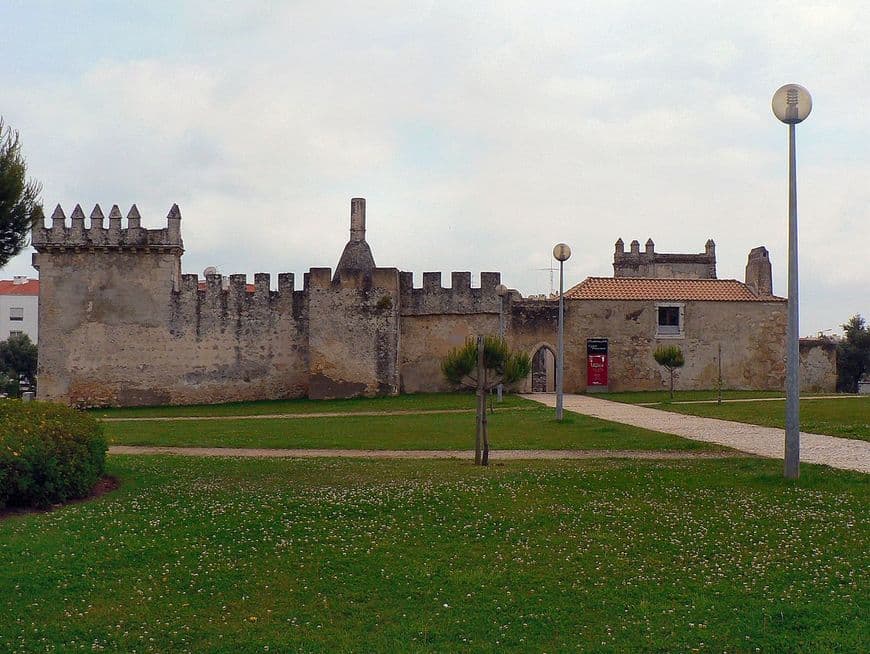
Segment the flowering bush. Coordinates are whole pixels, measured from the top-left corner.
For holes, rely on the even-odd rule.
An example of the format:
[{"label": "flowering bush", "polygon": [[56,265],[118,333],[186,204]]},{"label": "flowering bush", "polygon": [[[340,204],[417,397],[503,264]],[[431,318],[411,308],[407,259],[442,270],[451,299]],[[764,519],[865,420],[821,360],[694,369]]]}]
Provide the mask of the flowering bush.
[{"label": "flowering bush", "polygon": [[91,416],[64,406],[39,402],[24,403],[16,400],[0,400],[0,508],[7,506],[24,506],[45,507],[51,504],[87,496],[103,474],[107,445],[102,433],[102,426]]}]

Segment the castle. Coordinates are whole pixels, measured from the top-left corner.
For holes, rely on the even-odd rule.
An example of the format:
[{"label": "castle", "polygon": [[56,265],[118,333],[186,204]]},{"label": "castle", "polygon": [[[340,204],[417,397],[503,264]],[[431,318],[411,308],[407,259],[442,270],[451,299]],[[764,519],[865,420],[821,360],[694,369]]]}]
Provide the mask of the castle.
[{"label": "castle", "polygon": [[[442,286],[441,273],[423,273],[422,285],[415,288],[413,274],[377,265],[366,239],[366,200],[352,199],[350,237],[335,270],[311,267],[297,290],[293,273],[280,273],[274,291],[269,273],[256,273],[252,289],[244,275],[209,274],[202,285],[197,275],[182,274],[181,212],[173,205],[163,229],[144,229],[135,204],[124,219],[116,205],[109,213],[108,226],[99,205],[86,217],[77,205],[68,220],[60,206],[52,214],[50,227],[33,227],[34,265],[40,273],[38,398],[85,406],[180,404],[297,397],[330,398],[448,390],[440,370],[441,356],[473,334],[497,332],[501,309],[509,343],[533,356],[535,371],[522,386],[525,390],[551,390],[558,303],[551,299],[526,299],[514,290],[499,296],[500,273],[484,271],[473,288],[469,272],[452,272],[449,287]],[[681,375],[682,388],[711,388],[717,384],[718,346],[722,347],[723,384],[732,388],[782,388],[786,301],[771,294],[770,265],[765,248],[753,250],[747,268],[747,283],[716,279],[714,244],[708,240],[703,255],[656,254],[651,240],[642,254],[636,241],[625,254],[621,239],[615,248],[613,278],[590,278],[566,292],[565,389],[570,392],[596,389],[589,342],[605,343],[607,373],[604,387],[612,390],[661,388],[663,374],[650,355],[659,342],[676,339],[686,353],[687,364]]]}]

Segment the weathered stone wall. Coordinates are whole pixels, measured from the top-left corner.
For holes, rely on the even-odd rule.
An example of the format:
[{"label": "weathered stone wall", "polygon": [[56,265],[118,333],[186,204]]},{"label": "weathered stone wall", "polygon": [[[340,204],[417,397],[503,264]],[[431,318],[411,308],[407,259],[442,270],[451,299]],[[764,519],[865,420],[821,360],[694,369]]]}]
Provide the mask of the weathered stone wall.
[{"label": "weathered stone wall", "polygon": [[[322,398],[448,390],[439,366],[444,354],[475,334],[497,334],[502,301],[507,341],[532,356],[542,346],[556,352],[558,301],[523,300],[517,292],[498,297],[499,273],[481,273],[479,287],[472,288],[470,272],[452,272],[450,288],[441,287],[441,273],[424,273],[421,288],[414,288],[412,274],[350,262],[332,276],[330,268],[312,268],[299,291],[294,290],[293,274],[278,275],[277,291],[270,290],[270,275],[257,273],[251,290],[244,275],[231,275],[226,287],[220,275],[209,275],[203,288],[196,275],[181,275],[180,211],[173,206],[165,229],[143,229],[134,206],[123,229],[119,210],[113,207],[107,229],[98,206],[87,229],[83,212],[76,206],[69,227],[59,207],[50,228],[34,227],[35,265],[40,269],[40,319],[39,398],[89,406],[198,403],[308,396]],[[655,301],[568,300],[565,305],[565,391],[586,391],[586,339],[608,338],[610,390],[659,389],[666,385],[666,373],[653,361],[652,352],[660,344],[677,344],[685,351],[686,365],[679,373],[678,388],[712,388],[717,384],[718,344],[722,344],[723,382],[727,388],[783,388],[786,302],[685,302],[681,338],[658,338]],[[703,255],[657,255],[650,240],[644,257],[633,242],[631,256],[675,276],[683,263],[699,275],[716,263],[712,240]],[[805,385],[828,389],[836,377],[830,350],[803,347]],[[364,244],[364,204],[354,199],[351,241]],[[531,390],[531,378],[519,387]]]},{"label": "weathered stone wall", "polygon": [[309,280],[309,397],[319,399],[373,395],[397,394],[399,390],[399,289],[398,270],[394,268],[375,268],[369,273],[341,271],[332,282],[329,268],[311,269]]},{"label": "weathered stone wall", "polygon": [[[481,272],[480,288],[471,288],[471,272],[451,272],[451,288],[441,287],[441,272],[423,273],[423,287],[414,288],[412,273],[403,271],[400,275],[401,291],[401,342],[400,363],[402,393],[444,391],[452,389],[441,374],[441,360],[451,349],[463,345],[467,338],[479,334],[498,334],[499,297],[495,289],[500,282],[500,273]],[[505,301],[505,313],[509,309]]]},{"label": "weathered stone wall", "polygon": [[657,319],[654,301],[609,301],[573,300],[566,302],[565,333],[565,388],[567,392],[583,392],[586,388],[586,339],[591,338],[608,338],[609,389],[613,391],[628,390],[654,390],[666,387],[667,373],[653,360],[652,353],[660,345],[678,345],[683,351],[687,362],[677,375],[677,388],[703,389],[716,387],[718,376],[718,344],[722,345],[722,374],[724,387],[738,389],[782,389],[784,381],[786,302],[685,302],[683,338],[656,338]]},{"label": "weathered stone wall", "polygon": [[[524,351],[532,358],[539,348],[546,346],[556,354],[557,351],[558,313],[558,302],[529,300],[519,299],[512,297],[507,333],[509,342],[512,347]],[[532,392],[532,374],[525,379],[516,385],[520,392]]]},{"label": "weathered stone wall", "polygon": [[835,392],[837,387],[837,346],[835,341],[823,339],[800,339],[799,346],[800,358],[799,375],[801,392]]},{"label": "weathered stone wall", "polygon": [[183,247],[180,235],[180,214],[176,206],[169,212],[167,229],[142,229],[138,212],[134,205],[123,228],[120,211],[113,206],[107,230],[99,206],[91,213],[91,225],[85,229],[83,212],[77,205],[68,227],[60,207],[54,212],[49,230],[37,225],[33,230],[34,264],[40,271],[40,343],[38,395],[41,399],[88,406],[170,404],[304,396],[308,389],[307,333],[307,302],[305,292],[293,292],[293,275],[279,275],[279,292],[271,292],[269,275],[257,274],[254,293],[247,293],[245,276],[231,276],[228,290],[222,288],[220,275],[209,276],[205,290],[199,290],[197,275],[180,275]]},{"label": "weathered stone wall", "polygon": [[174,291],[172,280],[178,265],[177,256],[163,253],[99,252],[80,251],[38,256],[41,282],[40,328],[44,336],[39,352],[39,399],[64,401],[83,406],[203,403],[251,399],[304,396],[307,392],[307,321],[303,293],[293,293],[292,276],[279,293],[269,292],[269,275],[258,275],[256,293],[245,293],[245,276],[232,276],[229,289],[222,290],[220,275],[209,276],[204,292],[197,289],[197,275],[183,275],[179,291]]}]

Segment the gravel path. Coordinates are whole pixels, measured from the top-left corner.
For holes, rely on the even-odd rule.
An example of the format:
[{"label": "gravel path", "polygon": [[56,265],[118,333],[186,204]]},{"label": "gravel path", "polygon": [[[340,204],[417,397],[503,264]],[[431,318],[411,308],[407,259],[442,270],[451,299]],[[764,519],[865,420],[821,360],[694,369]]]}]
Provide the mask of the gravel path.
[{"label": "gravel path", "polygon": [[[347,449],[291,449],[235,448],[165,447],[153,446],[110,446],[109,454],[128,454],[147,455],[166,454],[208,457],[294,458],[315,458],[326,457],[380,459],[474,459],[474,452],[465,450],[369,450]],[[605,450],[490,450],[490,461],[530,459],[580,459],[605,458],[666,460],[681,459],[708,459],[731,458],[744,455],[733,452],[711,452]]]},{"label": "gravel path", "polygon": [[[563,405],[566,410],[602,419],[680,436],[694,440],[715,443],[768,458],[784,459],[784,430],[729,421],[685,415],[634,405],[610,401],[588,396],[565,394]],[[841,469],[870,473],[870,442],[801,432],[800,441],[800,458],[802,462],[822,464]],[[555,406],[555,394],[531,394],[523,396],[551,407]]]}]

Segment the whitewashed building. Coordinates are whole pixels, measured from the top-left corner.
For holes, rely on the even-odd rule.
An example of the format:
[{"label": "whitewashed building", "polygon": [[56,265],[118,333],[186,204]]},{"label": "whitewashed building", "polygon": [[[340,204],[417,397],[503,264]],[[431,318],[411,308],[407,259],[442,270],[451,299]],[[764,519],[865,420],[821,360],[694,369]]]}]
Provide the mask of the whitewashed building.
[{"label": "whitewashed building", "polygon": [[0,280],[0,341],[6,340],[11,336],[18,334],[27,334],[33,342],[37,344],[38,334],[38,315],[39,281],[31,279],[25,276],[16,276],[11,280]]}]

